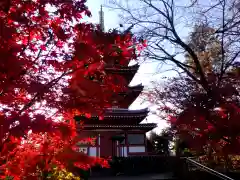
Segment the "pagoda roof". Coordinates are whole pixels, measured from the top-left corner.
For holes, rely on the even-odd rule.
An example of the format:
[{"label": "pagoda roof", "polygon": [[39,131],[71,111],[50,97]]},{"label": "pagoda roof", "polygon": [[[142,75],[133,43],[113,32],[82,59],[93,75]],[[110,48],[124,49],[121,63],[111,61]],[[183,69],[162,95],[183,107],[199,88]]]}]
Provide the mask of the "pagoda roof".
[{"label": "pagoda roof", "polygon": [[136,63],[135,65],[129,66],[124,66],[116,65],[112,66],[110,65],[105,67],[105,71],[108,73],[114,74],[118,74],[124,76],[128,83],[132,80],[134,76],[137,72],[140,66],[140,65]]},{"label": "pagoda roof", "polygon": [[133,73],[135,74],[139,68],[141,66],[137,63],[131,66],[127,66],[115,65],[114,66],[112,65],[106,65],[105,69],[106,71],[110,71],[112,73],[119,73],[117,72],[122,73]]},{"label": "pagoda roof", "polygon": [[141,91],[142,91],[144,87],[141,83],[135,86],[129,86],[129,90],[136,92]]},{"label": "pagoda roof", "polygon": [[118,115],[123,116],[129,116],[127,117],[131,116],[142,115],[148,114],[149,111],[148,108],[146,108],[138,110],[131,110],[123,108],[108,108],[105,110],[106,116],[114,116]]},{"label": "pagoda roof", "polygon": [[157,124],[155,123],[145,123],[143,124],[132,125],[120,124],[115,124],[111,125],[107,124],[87,124],[83,125],[84,130],[89,130],[106,129],[136,129],[145,130],[147,131],[152,130],[152,129],[157,127]]},{"label": "pagoda roof", "polygon": [[[123,124],[127,123],[130,124],[137,124],[141,122],[148,114],[149,112],[148,108],[146,108],[138,110],[132,110],[121,108],[109,108],[105,110],[105,114],[104,119],[106,120],[110,120],[110,122],[115,121],[120,121],[122,125]],[[125,120],[124,122],[122,121]]]},{"label": "pagoda roof", "polygon": [[136,99],[140,94],[142,91],[144,87],[142,84],[138,84],[138,85],[130,87],[128,87],[128,91],[124,92],[117,93],[123,98],[120,98],[118,102],[119,102],[120,107],[124,108],[128,108]]},{"label": "pagoda roof", "polygon": [[139,110],[117,109],[119,108],[107,108],[104,113],[103,120],[99,120],[99,117],[97,116],[93,116],[90,118],[89,119],[84,117],[85,116],[75,116],[75,119],[79,119],[85,122],[83,123],[85,124],[89,124],[94,125],[92,124],[113,125],[119,124],[126,125],[137,125],[148,115],[149,111],[147,108]]}]

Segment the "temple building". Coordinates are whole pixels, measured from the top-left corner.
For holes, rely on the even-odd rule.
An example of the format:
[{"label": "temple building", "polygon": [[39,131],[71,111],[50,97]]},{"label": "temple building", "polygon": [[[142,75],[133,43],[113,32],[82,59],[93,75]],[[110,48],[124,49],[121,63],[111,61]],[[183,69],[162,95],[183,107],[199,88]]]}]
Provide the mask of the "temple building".
[{"label": "temple building", "polygon": [[[149,113],[148,109],[132,110],[128,110],[129,107],[135,100],[143,90],[142,84],[130,87],[124,92],[118,93],[117,96],[116,101],[118,101],[117,106],[114,106],[105,110],[103,120],[99,120],[98,116],[93,116],[89,119],[83,117],[76,117],[84,121],[83,128],[79,129],[81,136],[90,137],[94,137],[94,143],[89,144],[89,141],[85,141],[79,142],[79,151],[86,153],[91,156],[105,157],[114,156],[118,156],[125,157],[137,155],[146,155],[151,154],[151,150],[147,148],[147,142],[146,133],[156,127],[158,126],[154,123],[141,124],[140,122],[144,120]],[[109,74],[114,74],[121,75],[126,81],[129,84],[138,70],[139,66],[140,65],[136,64],[132,66],[122,66],[118,65],[113,67],[112,65],[106,66],[105,71]],[[100,16],[100,23],[102,30],[104,30],[103,19],[103,12],[101,7]]]}]

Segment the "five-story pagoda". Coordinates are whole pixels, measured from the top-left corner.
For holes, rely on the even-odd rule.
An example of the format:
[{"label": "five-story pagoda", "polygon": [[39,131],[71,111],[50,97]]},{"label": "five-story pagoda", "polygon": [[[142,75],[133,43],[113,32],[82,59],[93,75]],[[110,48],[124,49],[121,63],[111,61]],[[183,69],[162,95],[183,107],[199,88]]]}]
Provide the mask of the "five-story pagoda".
[{"label": "five-story pagoda", "polygon": [[[91,156],[98,156],[102,157],[115,156],[125,156],[125,157],[133,155],[146,155],[150,153],[147,148],[146,132],[151,130],[156,127],[156,123],[140,124],[140,123],[148,114],[148,109],[132,110],[127,109],[139,95],[143,89],[142,83],[133,87],[127,86],[127,89],[123,92],[114,94],[114,98],[115,102],[112,108],[107,108],[104,113],[103,119],[99,121],[99,117],[92,115],[90,119],[83,116],[75,116],[80,119],[84,122],[83,129],[79,123],[79,126],[78,130],[81,136],[88,137],[95,137],[95,142],[90,144],[89,141],[85,141],[79,142],[79,150],[86,153]],[[128,66],[128,64],[120,65],[115,63],[113,64],[109,64],[105,66],[105,72],[108,74],[116,74],[124,78],[125,82],[129,84],[138,70],[140,65],[136,64],[132,66]],[[101,7],[100,16],[100,27],[104,32],[103,17],[103,12]]]}]

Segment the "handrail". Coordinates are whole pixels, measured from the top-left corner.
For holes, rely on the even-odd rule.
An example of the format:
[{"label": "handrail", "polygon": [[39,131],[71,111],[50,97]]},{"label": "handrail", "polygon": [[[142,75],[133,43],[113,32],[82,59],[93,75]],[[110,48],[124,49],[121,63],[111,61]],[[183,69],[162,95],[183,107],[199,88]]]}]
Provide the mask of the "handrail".
[{"label": "handrail", "polygon": [[197,167],[206,171],[207,172],[212,174],[222,179],[223,180],[235,180],[221,173],[214,170],[199,163],[189,158],[184,157],[184,159],[192,164]]}]

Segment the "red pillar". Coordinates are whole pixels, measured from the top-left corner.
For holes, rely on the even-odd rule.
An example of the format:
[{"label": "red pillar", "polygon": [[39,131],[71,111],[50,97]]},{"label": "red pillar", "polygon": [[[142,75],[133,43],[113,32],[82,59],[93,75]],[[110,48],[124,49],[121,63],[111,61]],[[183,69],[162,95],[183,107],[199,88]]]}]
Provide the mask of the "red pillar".
[{"label": "red pillar", "polygon": [[107,157],[112,156],[112,142],[111,137],[115,134],[111,132],[101,132],[100,135],[100,156],[103,157]]}]

